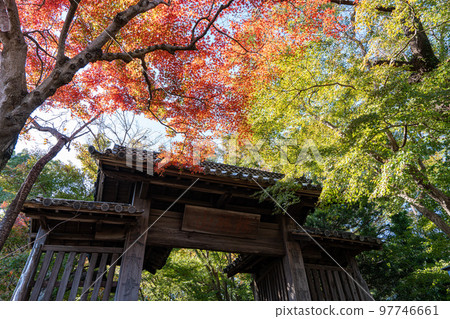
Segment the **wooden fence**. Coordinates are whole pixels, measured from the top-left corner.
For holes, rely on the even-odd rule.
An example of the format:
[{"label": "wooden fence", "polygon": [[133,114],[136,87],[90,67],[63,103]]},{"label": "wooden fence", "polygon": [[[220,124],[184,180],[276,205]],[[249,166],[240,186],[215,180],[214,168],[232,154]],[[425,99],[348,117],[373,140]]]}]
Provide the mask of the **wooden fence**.
[{"label": "wooden fence", "polygon": [[[373,300],[365,283],[360,281],[360,275],[354,271],[351,266],[343,269],[339,267],[335,266],[305,264],[305,266],[310,294],[313,301],[352,301]],[[256,300],[264,301],[283,301],[288,300],[286,281],[281,259],[270,265],[265,271],[255,276],[255,283],[254,287]]]}]

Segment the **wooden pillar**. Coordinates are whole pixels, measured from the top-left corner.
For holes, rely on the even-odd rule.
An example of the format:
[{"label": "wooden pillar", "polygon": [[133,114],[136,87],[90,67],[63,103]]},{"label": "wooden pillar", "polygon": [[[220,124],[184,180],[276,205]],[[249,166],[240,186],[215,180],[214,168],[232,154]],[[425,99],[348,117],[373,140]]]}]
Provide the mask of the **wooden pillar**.
[{"label": "wooden pillar", "polygon": [[144,259],[147,236],[147,232],[150,210],[150,200],[145,199],[142,195],[141,189],[144,189],[143,184],[136,183],[133,200],[133,205],[139,210],[144,210],[144,212],[138,219],[138,223],[130,228],[127,232],[125,241],[124,252],[121,262],[117,289],[115,295],[115,300],[120,301],[133,301],[138,300],[138,296]]},{"label": "wooden pillar", "polygon": [[253,278],[251,285],[252,291],[254,296],[254,300],[257,301],[259,301],[259,296],[258,287],[256,283],[256,275],[254,274],[252,274],[252,280]]},{"label": "wooden pillar", "polygon": [[290,225],[290,216],[281,216],[281,220],[284,244],[285,244],[286,254],[283,258],[282,262],[285,276],[288,299],[290,301],[310,301],[311,297],[305,268],[300,245],[297,241],[291,241],[288,237],[288,233],[291,228]]},{"label": "wooden pillar", "polygon": [[36,238],[34,242],[33,247],[29,255],[13,294],[10,301],[23,301],[27,299],[30,288],[30,284],[38,266],[41,254],[42,248],[47,238],[47,232],[44,228],[40,227],[37,233]]},{"label": "wooden pillar", "polygon": [[[360,286],[356,285],[355,285],[360,295],[361,300],[373,301],[374,300],[370,293],[369,287],[368,286],[366,282],[363,278],[359,270],[359,268],[356,261],[354,256],[350,255],[347,255],[347,260],[352,270],[353,276],[354,279],[358,282]],[[351,280],[350,277],[349,280]]]}]

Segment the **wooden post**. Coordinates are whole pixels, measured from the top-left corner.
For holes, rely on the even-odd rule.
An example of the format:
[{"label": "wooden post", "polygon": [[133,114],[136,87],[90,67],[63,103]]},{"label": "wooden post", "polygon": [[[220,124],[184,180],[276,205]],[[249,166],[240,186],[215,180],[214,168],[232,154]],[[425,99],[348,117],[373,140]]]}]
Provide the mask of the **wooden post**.
[{"label": "wooden post", "polygon": [[41,254],[42,247],[45,243],[47,236],[47,232],[44,228],[40,227],[37,234],[34,242],[33,247],[29,255],[13,294],[10,301],[21,301],[26,300],[29,290],[29,286],[33,276],[36,272],[36,269],[38,265]]},{"label": "wooden post", "polygon": [[259,296],[258,287],[256,283],[256,275],[254,274],[252,274],[252,280],[253,278],[251,285],[252,291],[254,296],[254,300],[257,301],[259,301]]},{"label": "wooden post", "polygon": [[139,196],[142,185],[136,182],[133,200],[133,205],[139,210],[144,210],[144,212],[138,219],[138,223],[129,229],[126,236],[124,250],[124,254],[121,261],[120,270],[117,289],[115,295],[115,300],[120,301],[134,301],[138,299],[139,290],[144,259],[147,236],[147,232],[150,209],[150,201],[143,199]]},{"label": "wooden post", "polygon": [[[347,254],[347,259],[350,266],[352,270],[354,278],[359,284],[361,286],[355,285],[357,289],[361,296],[361,300],[373,301],[374,300],[370,293],[369,287],[368,286],[366,282],[363,278],[359,270],[359,268],[356,261],[354,256],[348,255]],[[349,280],[351,280],[350,277]]]},{"label": "wooden post", "polygon": [[288,297],[289,301],[311,301],[311,296],[302,254],[300,245],[298,242],[289,240],[288,235],[288,231],[290,230],[288,216],[282,216],[281,220],[284,244],[285,244],[286,254],[282,260],[286,283]]}]

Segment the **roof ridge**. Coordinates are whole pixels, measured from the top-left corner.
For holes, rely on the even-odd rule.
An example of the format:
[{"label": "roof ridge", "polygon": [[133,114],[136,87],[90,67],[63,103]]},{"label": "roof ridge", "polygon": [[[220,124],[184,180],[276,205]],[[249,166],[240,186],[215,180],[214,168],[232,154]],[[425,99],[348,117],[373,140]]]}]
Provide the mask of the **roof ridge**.
[{"label": "roof ridge", "polygon": [[[202,173],[206,175],[211,175],[235,178],[245,180],[250,180],[254,179],[263,183],[274,184],[285,177],[286,175],[282,173],[270,171],[262,169],[240,166],[224,163],[216,162],[209,160],[205,160],[200,163],[200,165],[203,169]],[[151,151],[154,158],[161,153],[156,151],[132,148],[115,144],[113,149],[107,149],[102,153],[97,151],[94,146],[89,146],[89,151],[92,155],[102,157],[117,157],[117,159],[122,161],[126,159],[126,153],[128,149],[134,152],[141,151],[143,156],[139,159],[146,162],[147,156]],[[321,186],[313,183],[312,180],[303,175],[304,176],[295,179],[295,181],[302,185],[302,187],[306,189],[321,190]],[[134,160],[137,156],[137,154],[133,154]]]}]

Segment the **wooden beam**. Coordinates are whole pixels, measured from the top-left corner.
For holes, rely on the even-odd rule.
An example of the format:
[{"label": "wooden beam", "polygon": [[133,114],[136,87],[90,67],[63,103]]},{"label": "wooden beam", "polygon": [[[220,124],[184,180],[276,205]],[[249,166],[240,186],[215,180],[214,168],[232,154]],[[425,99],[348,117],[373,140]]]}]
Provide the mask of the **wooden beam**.
[{"label": "wooden beam", "polygon": [[94,222],[101,221],[105,224],[122,225],[129,223],[136,223],[136,219],[137,215],[130,216],[130,215],[120,217],[116,215],[113,216],[109,215],[93,215],[83,214],[76,217],[76,215],[72,213],[72,214],[53,212],[49,212],[45,210],[36,211],[30,212],[29,210],[25,210],[25,215],[33,219],[39,219],[43,214],[49,220],[55,220],[66,221],[69,219],[75,222]]},{"label": "wooden beam", "polygon": [[84,269],[84,265],[86,260],[87,254],[85,253],[81,253],[79,257],[78,263],[72,282],[72,284],[68,299],[69,301],[73,301],[75,300],[78,293],[78,289],[80,284],[81,277]]},{"label": "wooden beam", "polygon": [[138,224],[133,227],[130,227],[125,240],[124,253],[122,257],[118,282],[118,285],[115,296],[115,300],[121,301],[122,300],[134,301],[138,299],[139,290],[144,259],[145,250],[147,239],[147,228],[149,223],[150,207],[150,201],[142,199],[139,196],[141,185],[137,183],[134,192],[133,205],[139,210],[144,210],[144,213],[139,217]]},{"label": "wooden beam", "polygon": [[33,301],[42,300],[43,294],[42,296],[41,290],[51,262],[52,261],[54,252],[52,251],[46,251],[45,256],[43,260],[42,265],[39,271],[39,274],[33,287],[30,298],[30,301]]},{"label": "wooden beam", "polygon": [[108,270],[108,273],[104,291],[103,290],[103,294],[102,301],[108,301],[111,290],[111,289],[113,285],[115,270],[117,264],[116,260],[118,260],[119,256],[119,254],[113,254],[111,260],[112,264]]},{"label": "wooden beam", "polygon": [[[259,191],[258,185],[251,179],[247,180],[228,176],[222,176],[200,173],[195,173],[188,171],[184,172],[175,168],[167,168],[164,172],[164,177],[171,176],[169,177],[194,179],[198,178],[202,181],[209,181],[215,183],[221,183],[233,187],[239,186],[246,188],[252,188]],[[124,174],[128,176],[131,175],[142,178],[158,177],[156,175],[152,176],[144,175],[142,172],[141,175],[137,175],[139,172],[128,168],[124,160],[119,160],[112,158],[100,157],[100,166],[104,172],[109,169],[105,165],[114,166],[119,166],[122,168],[130,170]],[[308,194],[317,197],[319,197],[321,190],[315,189],[303,189],[297,192],[299,194]],[[264,182],[259,182],[263,186],[269,186],[273,184]],[[144,164],[144,171],[146,169]]]},{"label": "wooden beam", "polygon": [[105,178],[105,174],[101,171],[98,178],[97,193],[95,194],[96,198],[96,201],[102,201],[103,197],[104,182]]},{"label": "wooden beam", "polygon": [[[200,174],[181,174],[172,175],[170,172],[166,171],[164,177],[156,175],[151,176],[147,175],[142,175],[137,172],[133,172],[113,171],[103,167],[103,171],[106,176],[116,179],[140,182],[145,182],[156,185],[185,189],[190,186],[195,178],[200,178],[199,182],[190,190],[217,194],[230,193],[236,197],[249,198],[254,199],[253,194],[260,190],[259,186],[252,180],[244,181],[236,178],[222,177]],[[318,198],[321,192],[318,190],[302,190],[297,193],[300,195],[305,195],[312,198]],[[185,181],[179,179],[180,176],[186,179]],[[222,186],[218,186],[219,183],[223,184]]]},{"label": "wooden beam", "polygon": [[282,260],[284,270],[289,301],[311,301],[311,297],[304,263],[300,245],[298,242],[289,240],[288,237],[290,217],[283,215],[281,219],[283,237],[286,253]]},{"label": "wooden beam", "polygon": [[93,288],[93,291],[91,295],[91,301],[97,301],[100,289],[101,286],[103,281],[102,279],[106,268],[106,264],[109,257],[109,253],[103,253],[101,259],[98,270],[97,275],[95,279],[95,284]]},{"label": "wooden beam", "polygon": [[224,208],[225,206],[230,200],[232,196],[232,193],[228,192],[221,194],[215,205],[218,208]]},{"label": "wooden beam", "polygon": [[82,301],[86,301],[90,290],[91,288],[91,284],[98,257],[99,253],[92,253],[89,260],[89,264],[88,271],[87,270],[82,290],[82,295],[81,293],[80,300]]},{"label": "wooden beam", "polygon": [[37,267],[41,256],[42,247],[45,243],[47,236],[47,232],[44,228],[39,228],[36,238],[34,242],[33,247],[29,255],[13,294],[10,301],[23,301],[27,299],[27,295],[30,289],[30,284],[36,272]]},{"label": "wooden beam", "polygon": [[139,198],[142,199],[148,199],[147,197],[150,189],[150,185],[147,183],[143,183],[139,193]]},{"label": "wooden beam", "polygon": [[[101,210],[99,207],[92,209],[87,208],[87,207],[75,209],[75,208],[71,206],[57,205],[45,206],[39,203],[28,202],[24,204],[24,212],[26,213],[30,211],[33,213],[38,212],[55,212],[66,211],[70,212],[74,215],[83,213],[94,214],[101,216],[109,215],[120,216],[135,216],[139,215],[142,211],[138,210],[135,212],[131,213],[123,209],[124,205],[127,210],[128,208],[128,204],[109,202],[100,203],[98,202],[91,202],[97,205],[103,204],[107,206],[104,207],[108,207],[106,211]],[[118,212],[113,209],[117,206],[117,208],[122,207],[123,210],[124,211]]]},{"label": "wooden beam", "polygon": [[78,246],[58,245],[46,245],[41,249],[44,251],[50,250],[53,251],[75,252],[80,253],[84,252],[89,254],[94,253],[120,253],[124,250],[123,249],[122,247],[117,247],[83,246]]},{"label": "wooden beam", "polygon": [[45,289],[43,300],[45,301],[49,301],[52,295],[57,278],[64,258],[65,254],[63,251],[59,251],[56,257],[55,261],[51,270],[51,273],[49,278],[47,282],[47,285]]},{"label": "wooden beam", "polygon": [[189,232],[181,230],[182,224],[182,213],[168,211],[160,218],[163,211],[159,210],[151,210],[150,224],[158,218],[158,222],[148,231],[147,245],[180,248],[187,248],[212,250],[239,253],[258,254],[269,256],[283,256],[285,253],[283,242],[278,224],[262,222],[260,222],[257,238],[253,239],[240,238],[218,235]]},{"label": "wooden beam", "polygon": [[251,286],[255,301],[259,301],[259,294],[258,287],[256,283],[256,278],[255,274],[252,274],[252,281]]},{"label": "wooden beam", "polygon": [[[273,215],[273,209],[261,208],[256,207],[252,206],[245,206],[233,205],[228,203],[221,207],[225,209],[239,211],[247,213]],[[193,205],[213,208],[215,206],[210,202],[186,198],[181,198],[176,202],[182,204]],[[175,195],[168,196],[166,195],[151,194],[151,200],[156,201],[161,201],[171,203],[175,201],[179,197]]]}]

